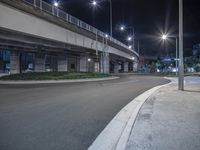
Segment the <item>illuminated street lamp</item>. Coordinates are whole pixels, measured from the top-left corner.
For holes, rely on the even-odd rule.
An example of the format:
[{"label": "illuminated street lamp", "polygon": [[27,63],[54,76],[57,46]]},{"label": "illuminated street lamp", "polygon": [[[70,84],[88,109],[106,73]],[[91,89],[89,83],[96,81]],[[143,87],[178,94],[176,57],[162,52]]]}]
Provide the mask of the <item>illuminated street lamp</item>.
[{"label": "illuminated street lamp", "polygon": [[[110,35],[112,38],[112,31],[113,29],[112,30],[113,24],[113,22],[112,17],[113,19],[112,12],[112,0],[107,0],[110,4]],[[92,3],[93,6],[96,6],[97,5],[97,1],[95,0],[93,0]]]},{"label": "illuminated street lamp", "polygon": [[122,25],[121,25],[119,29],[121,29],[119,30],[124,32],[126,29],[131,29],[132,31],[132,36],[130,36],[126,39],[129,41],[132,41],[133,42],[133,46],[132,46],[134,50],[135,48],[135,36],[134,27],[128,26],[129,27]]},{"label": "illuminated street lamp", "polygon": [[92,1],[92,5],[96,6],[97,4],[98,3],[94,0]]},{"label": "illuminated street lamp", "polygon": [[54,6],[57,7],[59,6],[58,2],[54,2]]},{"label": "illuminated street lamp", "polygon": [[120,29],[122,31],[126,30],[125,29],[125,26],[121,26]]},{"label": "illuminated street lamp", "polygon": [[162,34],[162,39],[165,40],[166,40],[168,36],[165,34],[163,36]]},{"label": "illuminated street lamp", "polygon": [[129,42],[130,40],[131,42],[132,38],[130,35],[127,39],[128,39]]},{"label": "illuminated street lamp", "polygon": [[130,48],[128,49],[132,49],[132,45],[127,46]]}]

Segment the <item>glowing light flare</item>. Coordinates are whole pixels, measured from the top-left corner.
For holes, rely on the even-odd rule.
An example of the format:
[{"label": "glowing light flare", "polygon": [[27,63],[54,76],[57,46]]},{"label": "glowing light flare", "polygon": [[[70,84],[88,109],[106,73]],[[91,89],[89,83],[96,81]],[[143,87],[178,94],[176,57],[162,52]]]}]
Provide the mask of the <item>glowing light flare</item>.
[{"label": "glowing light flare", "polygon": [[57,7],[59,6],[58,2],[54,2],[54,6]]},{"label": "glowing light flare", "polygon": [[97,5],[97,1],[93,0],[92,3],[92,5],[96,6]]},{"label": "glowing light flare", "polygon": [[128,49],[132,49],[132,45],[127,46],[130,48]]},{"label": "glowing light flare", "polygon": [[127,39],[128,39],[129,42],[130,40],[131,42],[132,38],[130,35]]},{"label": "glowing light flare", "polygon": [[125,29],[125,26],[121,26],[120,29],[122,31],[126,30]]},{"label": "glowing light flare", "polygon": [[165,34],[163,36],[162,34],[162,39],[165,40],[169,37]]},{"label": "glowing light flare", "polygon": [[130,58],[133,60],[135,60],[135,57]]}]

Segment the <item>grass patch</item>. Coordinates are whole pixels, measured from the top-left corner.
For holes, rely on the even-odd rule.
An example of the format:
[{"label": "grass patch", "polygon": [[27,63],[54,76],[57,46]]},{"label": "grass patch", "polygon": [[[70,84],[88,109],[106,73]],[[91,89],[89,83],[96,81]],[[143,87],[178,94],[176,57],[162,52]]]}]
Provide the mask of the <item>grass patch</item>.
[{"label": "grass patch", "polygon": [[96,78],[100,78],[109,77],[112,75],[108,74],[99,73],[85,72],[42,72],[38,73],[32,72],[34,73],[29,73],[15,74],[4,76],[0,78],[0,80],[57,80],[74,79],[83,79]]}]

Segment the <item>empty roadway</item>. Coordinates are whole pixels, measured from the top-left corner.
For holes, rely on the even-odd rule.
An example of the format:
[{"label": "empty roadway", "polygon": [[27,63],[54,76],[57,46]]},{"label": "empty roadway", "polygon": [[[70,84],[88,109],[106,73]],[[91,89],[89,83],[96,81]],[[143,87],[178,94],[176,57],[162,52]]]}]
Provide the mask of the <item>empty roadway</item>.
[{"label": "empty roadway", "polygon": [[169,82],[161,77],[143,76],[121,76],[121,78],[116,80],[95,82],[79,83],[28,85],[0,85],[0,149],[3,150],[76,150],[87,149],[89,145],[93,142],[98,135],[112,119],[123,107],[140,94],[149,89],[155,86]]}]

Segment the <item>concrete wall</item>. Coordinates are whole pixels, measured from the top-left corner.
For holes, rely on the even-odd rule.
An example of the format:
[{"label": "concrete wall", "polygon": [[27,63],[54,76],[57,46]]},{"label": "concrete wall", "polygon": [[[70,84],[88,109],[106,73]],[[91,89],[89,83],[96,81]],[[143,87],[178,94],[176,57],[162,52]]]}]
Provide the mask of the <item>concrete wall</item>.
[{"label": "concrete wall", "polygon": [[119,73],[119,65],[120,64],[116,63],[114,65],[114,73]]},{"label": "concrete wall", "polygon": [[124,62],[124,72],[128,72],[129,70],[129,62]]},{"label": "concrete wall", "polygon": [[110,60],[109,53],[105,53],[105,54],[102,53],[100,57],[100,69],[101,73],[110,73]]}]

